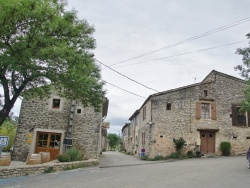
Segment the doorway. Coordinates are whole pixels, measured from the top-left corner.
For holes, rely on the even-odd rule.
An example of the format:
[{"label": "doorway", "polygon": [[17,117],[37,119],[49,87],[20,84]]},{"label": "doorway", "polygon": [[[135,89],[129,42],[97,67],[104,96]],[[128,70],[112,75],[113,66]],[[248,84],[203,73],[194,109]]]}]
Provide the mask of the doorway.
[{"label": "doorway", "polygon": [[211,153],[215,153],[215,132],[200,132],[201,145],[200,148],[201,153],[206,154]]},{"label": "doorway", "polygon": [[36,142],[35,153],[44,152],[50,152],[50,160],[54,160],[60,152],[60,148],[61,134],[59,133],[41,132],[37,132],[37,138]]}]

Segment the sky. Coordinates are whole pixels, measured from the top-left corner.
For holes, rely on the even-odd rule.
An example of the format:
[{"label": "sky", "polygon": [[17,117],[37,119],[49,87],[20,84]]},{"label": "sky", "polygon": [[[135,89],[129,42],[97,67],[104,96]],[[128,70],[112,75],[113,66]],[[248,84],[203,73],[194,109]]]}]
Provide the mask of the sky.
[{"label": "sky", "polygon": [[[107,0],[68,0],[68,10],[75,9],[77,12],[78,18],[87,20],[89,24],[95,28],[94,36],[97,46],[94,52],[96,59],[113,70],[106,67],[97,62],[101,66],[102,72],[102,79],[108,83],[105,86],[109,100],[109,106],[108,115],[105,121],[110,121],[111,126],[108,132],[113,133],[120,134],[122,128],[134,112],[139,109],[148,96],[155,93],[172,89],[200,82],[213,70],[219,71],[240,78],[239,72],[234,71],[234,67],[242,63],[242,56],[236,54],[236,49],[249,46],[249,41],[246,36],[250,31],[250,15],[249,10],[250,4],[250,0],[211,0],[207,1],[195,0]],[[19,114],[20,104],[20,99],[16,104],[13,110],[15,114]],[[131,79],[148,87],[147,88],[130,80]]]}]

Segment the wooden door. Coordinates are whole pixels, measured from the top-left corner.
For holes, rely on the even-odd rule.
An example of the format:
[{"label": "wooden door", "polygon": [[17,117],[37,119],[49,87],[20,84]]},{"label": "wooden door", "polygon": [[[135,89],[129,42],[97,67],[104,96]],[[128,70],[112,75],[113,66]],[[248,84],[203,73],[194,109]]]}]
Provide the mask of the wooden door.
[{"label": "wooden door", "polygon": [[213,132],[202,132],[200,133],[201,145],[200,147],[201,153],[205,154],[204,153],[206,154],[209,153],[215,153],[215,133]]},{"label": "wooden door", "polygon": [[37,135],[37,140],[36,144],[35,153],[44,152],[50,152],[50,160],[55,160],[60,151],[60,146],[61,134],[59,133],[54,133],[42,132],[38,132]]}]

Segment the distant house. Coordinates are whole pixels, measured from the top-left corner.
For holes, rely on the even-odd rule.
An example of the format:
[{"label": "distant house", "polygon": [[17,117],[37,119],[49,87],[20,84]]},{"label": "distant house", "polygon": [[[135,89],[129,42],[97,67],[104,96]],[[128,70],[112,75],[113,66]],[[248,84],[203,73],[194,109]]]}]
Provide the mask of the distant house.
[{"label": "distant house", "polygon": [[[129,145],[138,144],[139,153],[143,147],[146,151],[146,155],[153,157],[159,155],[165,156],[175,151],[173,143],[173,138],[177,139],[183,137],[186,142],[185,151],[198,149],[204,154],[221,154],[219,146],[222,141],[228,141],[232,144],[231,154],[236,155],[246,152],[250,145],[250,116],[249,112],[243,112],[239,111],[241,102],[244,100],[243,90],[248,85],[245,81],[235,77],[213,70],[207,76],[202,82],[183,87],[162,92],[150,95],[136,113],[138,117],[138,128],[133,130],[137,130],[134,134],[139,136]],[[130,118],[132,124],[135,116]]]},{"label": "distant house", "polygon": [[130,135],[130,125],[131,124],[127,123],[123,126],[122,131],[122,145],[123,143],[122,147],[122,151],[123,150],[126,152],[131,152],[131,148]]},{"label": "distant house", "polygon": [[42,99],[38,98],[31,99],[29,100],[23,99],[20,112],[19,121],[14,147],[14,153],[19,160],[26,153],[50,152],[51,160],[55,159],[58,154],[64,153],[67,148],[74,146],[84,152],[86,158],[97,158],[101,151],[101,137],[106,134],[102,132],[102,121],[107,114],[108,104],[108,99],[104,103],[103,110],[100,112],[96,112],[93,107],[85,107],[77,100],[69,100],[61,97],[56,94],[52,94],[49,98]]}]

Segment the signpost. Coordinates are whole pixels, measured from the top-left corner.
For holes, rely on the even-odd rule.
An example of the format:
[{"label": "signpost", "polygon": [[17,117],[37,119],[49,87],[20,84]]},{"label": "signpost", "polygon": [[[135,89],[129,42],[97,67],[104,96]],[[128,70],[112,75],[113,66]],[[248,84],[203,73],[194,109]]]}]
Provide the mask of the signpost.
[{"label": "signpost", "polygon": [[8,143],[9,137],[7,136],[0,136],[0,157],[1,159],[2,149],[2,148],[8,145]]}]

